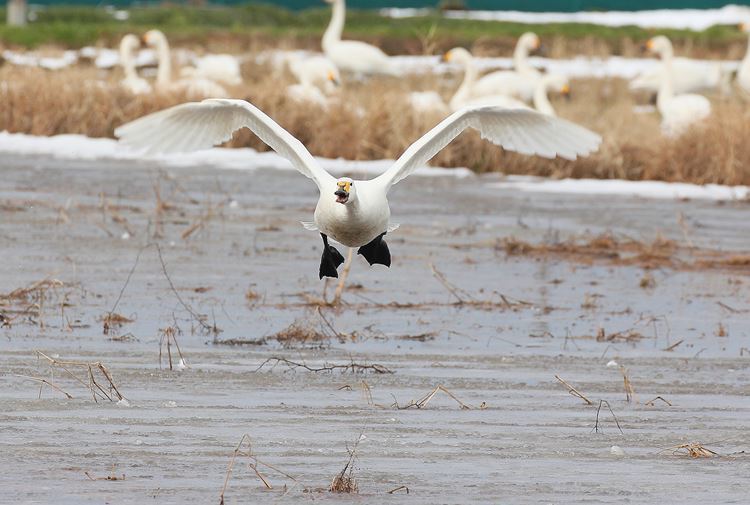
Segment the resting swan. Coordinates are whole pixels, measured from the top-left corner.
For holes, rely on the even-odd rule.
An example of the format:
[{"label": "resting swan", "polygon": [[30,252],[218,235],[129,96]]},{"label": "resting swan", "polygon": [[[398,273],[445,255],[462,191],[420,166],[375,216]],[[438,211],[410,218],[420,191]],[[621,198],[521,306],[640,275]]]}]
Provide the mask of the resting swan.
[{"label": "resting swan", "polygon": [[[737,83],[744,92],[750,93],[750,40],[749,42],[747,51],[739,67],[736,79]],[[742,23],[739,28],[745,33],[750,33],[750,23]]]},{"label": "resting swan", "polygon": [[[706,63],[683,57],[672,57],[670,71],[674,93],[681,94],[710,89],[717,89],[723,92],[728,90],[729,80],[729,75],[723,72],[720,63]],[[662,75],[667,66],[663,64],[658,68],[645,71],[631,81],[628,88],[632,91],[640,90],[658,93],[662,80]]]},{"label": "resting swan", "polygon": [[193,66],[183,67],[180,72],[181,77],[196,78],[202,78],[233,86],[240,85],[242,82],[241,71],[239,61],[234,56],[227,54],[216,54],[203,56],[193,61]]},{"label": "resting swan", "polygon": [[223,87],[208,79],[195,77],[185,78],[175,81],[172,80],[171,68],[171,53],[168,42],[165,35],[160,30],[149,30],[143,37],[143,42],[149,46],[156,49],[158,65],[156,83],[156,90],[162,92],[182,92],[191,97],[227,97],[228,93]]},{"label": "resting swan", "polygon": [[661,57],[663,64],[663,71],[657,98],[657,108],[662,118],[661,128],[665,135],[672,136],[677,136],[683,132],[691,125],[709,116],[711,112],[711,105],[708,99],[702,95],[692,94],[675,94],[672,80],[673,76],[671,67],[672,63],[673,51],[671,42],[665,36],[657,36],[647,41],[647,48]]},{"label": "resting swan", "polygon": [[[548,92],[557,92],[569,98],[570,94],[570,85],[567,77],[556,74],[548,74],[541,77],[537,82],[534,89],[533,102],[534,109],[545,115],[552,116],[557,116],[548,96]],[[527,104],[515,98],[502,95],[496,95],[492,96],[485,96],[472,99],[461,106],[469,106],[492,105],[508,108],[515,108],[530,109]]]},{"label": "resting swan", "polygon": [[490,107],[466,108],[450,115],[410,146],[388,170],[372,180],[360,181],[345,177],[336,179],[322,168],[301,142],[250,103],[242,100],[209,99],[202,102],[182,104],[138,119],[115,130],[115,135],[125,144],[154,153],[182,152],[204,149],[229,140],[236,130],[247,127],[280,155],[289,160],[298,171],[314,181],[319,191],[319,198],[314,214],[314,222],[304,223],[306,229],[319,231],[324,245],[318,277],[338,277],[337,269],[344,260],[339,251],[328,243],[329,238],[349,247],[356,247],[369,263],[390,266],[391,256],[383,236],[397,227],[391,221],[387,195],[391,187],[411,174],[426,163],[464,130],[470,127],[478,130],[483,137],[508,150],[551,158],[559,156],[570,160],[598,149],[601,139],[597,134],[572,123],[527,110],[509,110]]},{"label": "resting swan", "polygon": [[325,54],[340,70],[360,74],[378,74],[397,75],[401,73],[392,60],[379,48],[361,41],[341,40],[345,19],[345,0],[325,0],[332,5],[332,17],[322,39],[322,49]]},{"label": "resting swan", "polygon": [[135,54],[137,49],[140,48],[140,41],[134,34],[126,34],[121,40],[119,48],[119,60],[124,72],[125,77],[120,83],[123,88],[134,94],[143,94],[150,93],[152,89],[151,85],[144,79],[137,75],[135,63]]},{"label": "resting swan", "polygon": [[328,106],[329,97],[340,83],[340,77],[338,69],[328,58],[321,56],[315,56],[303,58],[297,55],[290,55],[287,60],[288,68],[298,81],[298,83],[287,87],[287,94],[294,101],[306,103],[312,103],[324,108]]},{"label": "resting swan", "polygon": [[478,72],[473,63],[473,58],[470,52],[461,48],[452,49],[443,56],[444,61],[463,64],[468,75],[471,70],[472,80],[468,93],[473,97],[504,95],[517,98],[529,103],[533,98],[535,86],[541,74],[538,70],[531,66],[528,60],[529,53],[540,48],[540,39],[534,33],[525,33],[518,40],[513,56],[514,66],[514,71],[495,71],[478,79]]}]

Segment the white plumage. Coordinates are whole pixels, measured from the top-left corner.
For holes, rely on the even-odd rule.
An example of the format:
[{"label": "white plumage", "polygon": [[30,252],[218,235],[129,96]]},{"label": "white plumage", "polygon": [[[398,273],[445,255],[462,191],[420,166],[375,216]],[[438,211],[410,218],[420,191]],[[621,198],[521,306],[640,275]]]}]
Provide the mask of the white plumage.
[{"label": "white plumage", "polygon": [[[578,125],[529,110],[510,110],[493,107],[466,108],[452,114],[411,145],[385,173],[371,180],[357,181],[347,178],[336,179],[324,170],[300,142],[256,107],[244,100],[210,99],[202,102],[182,104],[139,119],[118,128],[114,133],[125,144],[153,153],[183,152],[203,149],[229,140],[237,129],[247,127],[279,154],[290,161],[295,168],[316,183],[320,193],[314,216],[314,224],[305,225],[309,229],[317,228],[321,233],[346,246],[353,247],[366,246],[392,228],[387,194],[390,188],[422,166],[467,128],[477,129],[482,137],[510,151],[550,158],[557,156],[570,159],[593,152],[601,142],[600,136]],[[323,265],[329,250],[325,248],[320,275],[336,276],[335,266],[325,274]]]},{"label": "white plumage", "polygon": [[399,75],[400,71],[389,57],[379,48],[360,41],[342,40],[342,36],[345,19],[345,0],[325,0],[333,5],[331,21],[324,34],[322,41],[322,49],[325,54],[340,70],[360,74],[376,74]]},{"label": "white plumage", "polygon": [[140,41],[134,34],[126,34],[122,39],[120,43],[119,52],[120,57],[119,60],[124,72],[125,77],[120,83],[123,88],[134,94],[143,94],[150,93],[152,89],[151,85],[144,79],[137,75],[135,63],[135,52],[140,46]]},{"label": "white plumage", "polygon": [[229,95],[222,86],[211,80],[197,76],[183,78],[176,81],[172,81],[171,62],[171,53],[169,45],[165,35],[160,30],[150,30],[143,37],[144,42],[156,50],[158,64],[156,86],[157,91],[164,92],[181,92],[192,98],[215,97],[228,97]]},{"label": "white plumage", "polygon": [[657,98],[657,108],[662,118],[661,128],[664,134],[670,136],[677,136],[684,132],[687,128],[709,116],[711,112],[711,105],[708,99],[702,95],[692,94],[676,94],[673,87],[671,67],[673,54],[672,43],[665,36],[658,36],[649,40],[647,44],[648,49],[658,54],[661,58],[664,66]]},{"label": "white plumage", "polygon": [[201,78],[232,86],[240,85],[242,81],[240,65],[236,57],[228,54],[217,54],[213,55],[208,55],[197,58],[193,61],[193,66],[183,67],[181,70],[181,76],[189,78]]}]

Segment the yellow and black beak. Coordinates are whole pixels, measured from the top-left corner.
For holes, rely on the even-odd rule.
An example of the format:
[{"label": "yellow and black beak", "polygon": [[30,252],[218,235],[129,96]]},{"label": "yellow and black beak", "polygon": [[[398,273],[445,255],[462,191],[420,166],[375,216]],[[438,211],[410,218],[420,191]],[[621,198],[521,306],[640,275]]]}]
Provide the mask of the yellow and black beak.
[{"label": "yellow and black beak", "polygon": [[340,84],[339,80],[337,79],[335,74],[331,71],[329,71],[327,77],[327,79],[331,82],[336,86],[339,86]]},{"label": "yellow and black beak", "polygon": [[336,201],[343,204],[347,202],[349,197],[351,186],[351,182],[345,181],[341,181],[337,183],[338,189],[333,193],[337,197]]},{"label": "yellow and black beak", "polygon": [[141,45],[148,45],[148,38],[147,34],[143,34],[140,38]]},{"label": "yellow and black beak", "polygon": [[439,60],[443,63],[449,63],[451,60],[451,51],[448,51],[441,56],[441,60]]}]

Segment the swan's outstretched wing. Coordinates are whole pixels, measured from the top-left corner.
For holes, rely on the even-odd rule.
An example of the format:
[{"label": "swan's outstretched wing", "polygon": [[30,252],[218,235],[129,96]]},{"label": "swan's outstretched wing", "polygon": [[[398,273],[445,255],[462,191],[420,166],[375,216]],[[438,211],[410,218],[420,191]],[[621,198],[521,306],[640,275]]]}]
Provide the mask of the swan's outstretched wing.
[{"label": "swan's outstretched wing", "polygon": [[185,152],[206,149],[231,139],[234,132],[244,127],[249,128],[265,143],[280,155],[289,160],[298,171],[315,181],[320,188],[322,182],[333,178],[317,162],[302,143],[256,107],[244,100],[222,99],[208,99],[201,102],[186,103],[139,118],[116,129],[115,134],[122,142],[151,154]]},{"label": "swan's outstretched wing", "polygon": [[425,164],[464,130],[470,127],[479,131],[482,137],[510,151],[549,158],[560,157],[572,160],[579,156],[589,154],[597,149],[602,138],[597,134],[575,124],[559,118],[547,116],[532,110],[512,109],[494,106],[477,106],[462,109],[449,116],[409,147],[387,171],[375,179],[388,187],[400,181]]}]

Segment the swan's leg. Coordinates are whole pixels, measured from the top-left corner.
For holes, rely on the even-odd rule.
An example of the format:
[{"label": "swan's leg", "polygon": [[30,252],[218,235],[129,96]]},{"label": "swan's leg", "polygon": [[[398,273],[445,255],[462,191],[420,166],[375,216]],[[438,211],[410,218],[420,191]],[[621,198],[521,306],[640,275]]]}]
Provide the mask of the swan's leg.
[{"label": "swan's leg", "polygon": [[324,247],[319,270],[319,277],[321,280],[324,276],[337,278],[338,276],[337,268],[345,261],[344,258],[336,248],[328,244],[328,237],[321,233],[324,245]]},{"label": "swan's leg", "polygon": [[363,255],[370,265],[377,264],[381,264],[390,267],[391,263],[391,256],[387,245],[383,238],[386,232],[384,232],[369,243],[359,248],[357,253]]}]

